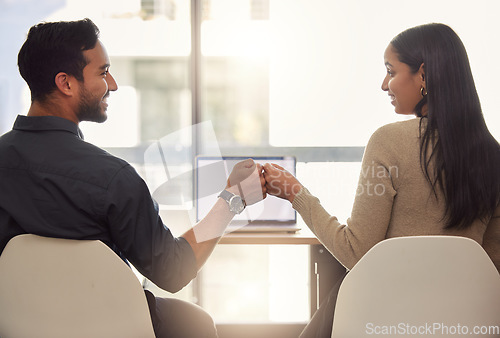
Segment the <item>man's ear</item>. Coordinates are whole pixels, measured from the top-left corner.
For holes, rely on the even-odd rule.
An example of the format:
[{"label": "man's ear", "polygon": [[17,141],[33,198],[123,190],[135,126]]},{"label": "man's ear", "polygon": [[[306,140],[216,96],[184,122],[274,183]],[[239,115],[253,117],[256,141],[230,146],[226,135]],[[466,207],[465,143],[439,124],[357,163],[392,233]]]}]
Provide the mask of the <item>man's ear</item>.
[{"label": "man's ear", "polygon": [[55,75],[55,83],[59,91],[63,94],[69,96],[73,96],[74,93],[77,87],[75,81],[76,83],[76,79],[72,76],[68,75],[67,73],[61,72]]}]

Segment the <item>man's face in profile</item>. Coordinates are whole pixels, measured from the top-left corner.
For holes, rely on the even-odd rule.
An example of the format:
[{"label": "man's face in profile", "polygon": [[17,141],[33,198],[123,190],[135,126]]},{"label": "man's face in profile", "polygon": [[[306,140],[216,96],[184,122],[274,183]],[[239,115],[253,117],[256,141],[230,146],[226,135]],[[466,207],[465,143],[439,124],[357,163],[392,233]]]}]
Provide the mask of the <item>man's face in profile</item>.
[{"label": "man's face in profile", "polygon": [[101,123],[107,120],[107,97],[109,97],[109,92],[117,90],[117,84],[109,71],[110,63],[108,55],[102,43],[98,40],[94,48],[83,52],[84,56],[89,61],[83,70],[83,75],[84,81],[80,82],[79,95],[79,102],[76,114],[80,121],[89,121]]}]

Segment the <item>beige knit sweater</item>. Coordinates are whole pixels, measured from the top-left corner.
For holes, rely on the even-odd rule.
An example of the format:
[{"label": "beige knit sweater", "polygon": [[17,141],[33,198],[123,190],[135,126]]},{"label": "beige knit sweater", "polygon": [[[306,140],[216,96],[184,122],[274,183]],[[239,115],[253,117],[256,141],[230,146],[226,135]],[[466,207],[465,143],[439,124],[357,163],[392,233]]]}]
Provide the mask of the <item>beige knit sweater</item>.
[{"label": "beige knit sweater", "polygon": [[347,268],[351,269],[364,254],[377,243],[387,238],[420,235],[456,235],[468,237],[482,245],[500,272],[500,204],[494,215],[486,224],[478,220],[473,223],[471,227],[465,230],[445,230],[443,218],[445,207],[443,194],[439,192],[436,198],[421,169],[419,157],[420,148],[419,137],[419,118],[382,126],[374,133],[365,149],[356,197],[350,217],[345,224],[341,224],[335,216],[331,216],[322,206],[317,198],[304,188],[297,194],[293,202],[293,208],[297,210],[308,226],[328,250]]}]

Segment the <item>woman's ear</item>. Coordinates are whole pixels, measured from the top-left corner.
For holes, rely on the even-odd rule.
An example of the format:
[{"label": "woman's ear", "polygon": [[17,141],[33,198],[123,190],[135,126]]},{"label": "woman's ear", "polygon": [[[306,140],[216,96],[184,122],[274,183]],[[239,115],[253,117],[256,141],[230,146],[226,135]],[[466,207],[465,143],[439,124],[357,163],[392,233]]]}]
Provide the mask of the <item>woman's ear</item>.
[{"label": "woman's ear", "polygon": [[424,63],[422,63],[418,71],[419,74],[422,81],[422,83],[425,87],[425,68]]},{"label": "woman's ear", "polygon": [[55,82],[56,86],[61,93],[67,96],[73,96],[74,90],[76,89],[74,85],[75,78],[63,72],[61,72],[55,75]]}]

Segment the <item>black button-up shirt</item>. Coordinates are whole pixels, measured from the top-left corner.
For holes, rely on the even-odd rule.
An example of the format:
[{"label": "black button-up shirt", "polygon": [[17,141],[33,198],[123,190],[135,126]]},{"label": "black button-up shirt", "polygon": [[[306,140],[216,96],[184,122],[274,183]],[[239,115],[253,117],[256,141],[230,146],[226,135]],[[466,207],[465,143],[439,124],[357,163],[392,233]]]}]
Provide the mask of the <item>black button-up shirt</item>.
[{"label": "black button-up shirt", "polygon": [[83,140],[78,125],[68,120],[53,116],[34,117],[18,116],[12,131],[0,136],[0,253],[11,238],[19,234],[29,233],[42,236],[86,240],[101,240],[132,263],[142,274],[164,289],[174,292],[180,289],[196,276],[196,263],[193,251],[185,239],[175,238],[161,220],[156,204],[152,199],[146,184],[128,163]]}]

